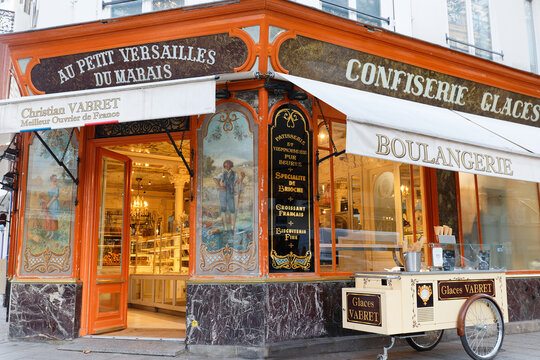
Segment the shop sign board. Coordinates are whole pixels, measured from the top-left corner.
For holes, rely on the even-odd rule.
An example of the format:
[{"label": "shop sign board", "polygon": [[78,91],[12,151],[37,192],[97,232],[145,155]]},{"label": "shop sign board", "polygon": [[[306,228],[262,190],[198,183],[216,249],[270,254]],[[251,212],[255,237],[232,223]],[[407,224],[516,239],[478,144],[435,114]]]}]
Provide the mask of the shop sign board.
[{"label": "shop sign board", "polygon": [[36,97],[25,97],[0,101],[0,133],[7,133],[77,127],[103,124],[175,117],[211,113],[215,112],[215,80],[213,76],[194,79],[173,80],[157,84],[150,84],[132,85],[107,89],[94,89],[67,93],[44,95]]},{"label": "shop sign board", "polygon": [[381,295],[377,294],[353,293],[346,293],[347,309],[347,321],[353,323],[363,324],[375,326],[382,326],[381,315]]},{"label": "shop sign board", "polygon": [[[284,41],[280,48],[278,57],[281,65],[289,74],[394,97],[450,109],[537,127],[540,127],[540,99],[475,82],[408,64],[302,36]],[[307,59],[299,62],[298,59]]]},{"label": "shop sign board", "polygon": [[530,166],[539,160],[540,148],[536,140],[540,135],[540,128],[523,125],[450,110],[406,100],[391,97],[305,78],[277,73],[275,78],[293,83],[347,116],[346,153],[448,170],[536,182],[540,177],[540,166]]},{"label": "shop sign board", "polygon": [[52,57],[40,59],[38,64],[31,69],[31,80],[36,89],[48,93],[52,93],[135,84],[196,77],[234,72],[234,69],[240,67],[247,61],[248,51],[247,45],[240,38],[232,37],[225,33],[210,35],[133,45],[75,54]]},{"label": "shop sign board", "polygon": [[438,281],[438,296],[439,300],[446,300],[465,299],[476,294],[484,294],[495,297],[495,284],[494,279],[483,279],[481,280],[465,280],[467,281],[456,280]]},{"label": "shop sign board", "polygon": [[488,149],[470,144],[466,144],[445,139],[438,139],[430,136],[380,127],[369,124],[364,124],[348,121],[347,126],[347,151],[351,153],[388,160],[402,162],[416,165],[433,167],[453,171],[465,172],[482,175],[536,182],[540,175],[540,167],[531,166],[532,161],[537,161],[539,157],[534,157],[518,153],[512,153],[496,149]]},{"label": "shop sign board", "polygon": [[270,272],[314,272],[313,213],[312,144],[312,132],[309,127],[308,119],[301,109],[291,104],[284,104],[275,111],[269,130],[269,177],[270,181],[269,212],[269,236]]}]

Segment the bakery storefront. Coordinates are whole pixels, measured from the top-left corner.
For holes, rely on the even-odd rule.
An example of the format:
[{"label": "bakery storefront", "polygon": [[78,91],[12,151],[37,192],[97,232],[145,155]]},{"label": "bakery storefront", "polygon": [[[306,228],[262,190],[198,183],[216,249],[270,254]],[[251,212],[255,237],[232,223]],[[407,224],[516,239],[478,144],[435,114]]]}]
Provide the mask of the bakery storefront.
[{"label": "bakery storefront", "polygon": [[[18,154],[10,243],[9,274],[11,338],[67,339],[92,334],[184,338],[190,348],[209,345],[267,346],[288,340],[353,335],[341,327],[341,288],[351,285],[350,275],[356,271],[382,271],[402,265],[403,250],[415,246],[421,251],[424,271],[436,265],[431,250],[443,234],[456,240],[453,268],[475,268],[473,249],[481,248],[484,264],[507,269],[510,321],[540,320],[540,311],[533,306],[540,287],[540,209],[539,205],[540,149],[538,144],[540,111],[538,76],[384,31],[378,31],[286,1],[245,1],[200,9],[180,9],[102,22],[2,36],[4,66],[23,97],[0,103],[0,131],[16,134]],[[135,323],[136,316],[149,316],[150,328]]]}]

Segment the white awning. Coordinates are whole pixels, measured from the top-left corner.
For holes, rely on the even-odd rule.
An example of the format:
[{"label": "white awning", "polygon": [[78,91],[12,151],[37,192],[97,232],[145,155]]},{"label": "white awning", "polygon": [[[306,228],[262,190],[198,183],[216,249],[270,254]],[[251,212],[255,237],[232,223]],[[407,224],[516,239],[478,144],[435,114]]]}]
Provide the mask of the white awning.
[{"label": "white awning", "polygon": [[28,131],[78,127],[90,125],[167,118],[211,113],[215,112],[215,102],[216,80],[219,76],[207,76],[203,77],[166,81],[162,82],[123,86],[25,97],[0,101],[0,133],[12,133]]},{"label": "white awning", "polygon": [[366,156],[443,169],[536,182],[540,181],[540,128],[469,114],[368,92],[279,73],[274,77],[279,80],[289,81],[346,115],[347,119],[346,152]]}]

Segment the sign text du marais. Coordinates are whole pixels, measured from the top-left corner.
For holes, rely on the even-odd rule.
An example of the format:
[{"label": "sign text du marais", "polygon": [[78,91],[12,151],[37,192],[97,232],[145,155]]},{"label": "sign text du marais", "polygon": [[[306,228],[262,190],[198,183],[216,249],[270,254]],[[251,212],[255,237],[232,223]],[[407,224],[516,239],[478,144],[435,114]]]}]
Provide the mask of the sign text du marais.
[{"label": "sign text du marais", "polygon": [[186,78],[234,72],[235,68],[241,67],[247,59],[248,51],[247,46],[240,38],[230,37],[226,34],[211,35],[136,45],[42,59],[31,71],[32,82],[38,90],[49,93],[88,89]]}]

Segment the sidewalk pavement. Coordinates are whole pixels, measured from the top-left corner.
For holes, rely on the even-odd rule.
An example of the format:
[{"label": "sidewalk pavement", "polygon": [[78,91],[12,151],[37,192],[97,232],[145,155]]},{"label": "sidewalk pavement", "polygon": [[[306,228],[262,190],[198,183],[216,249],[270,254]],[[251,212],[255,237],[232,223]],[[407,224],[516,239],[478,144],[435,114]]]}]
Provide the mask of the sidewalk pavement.
[{"label": "sidewalk pavement", "polygon": [[[93,352],[85,353],[81,351],[68,351],[58,350],[58,347],[67,342],[35,342],[11,341],[3,339],[0,343],[0,360],[52,360],[80,360],[137,360],[141,359],[156,360],[177,359],[194,360],[213,359],[217,358],[197,356],[184,353],[175,357],[153,356]],[[540,358],[540,332],[530,333],[505,335],[503,346],[496,359],[501,360],[536,360]],[[429,360],[444,360],[469,359],[458,339],[448,342],[440,343],[434,350],[426,352],[418,352],[407,346],[401,346],[391,349],[388,353],[388,360],[416,359]],[[304,355],[298,357],[293,354],[286,359],[299,360],[338,360],[377,359],[377,354],[382,353],[382,349],[372,349],[364,351]],[[305,349],[301,352],[306,353]]]},{"label": "sidewalk pavement", "polygon": [[[67,341],[61,342],[43,342],[11,341],[7,339],[7,324],[5,320],[5,308],[0,306],[0,360],[94,360],[161,360],[174,359],[197,360],[225,359],[221,357],[210,357],[190,355],[184,352],[174,357],[108,353],[59,350],[59,347],[65,347],[72,342]],[[444,339],[434,350],[426,352],[418,352],[406,345],[397,346],[388,351],[388,360],[416,359],[427,360],[445,360],[470,359],[463,349],[460,340],[454,336],[450,340]],[[495,359],[499,360],[535,360],[540,359],[540,332],[517,334],[506,334],[501,351]],[[309,349],[299,349],[297,355],[293,350],[287,359],[296,360],[343,360],[377,359],[377,354],[382,353],[383,348],[363,351],[309,354]],[[112,340],[103,340],[109,342]]]}]

